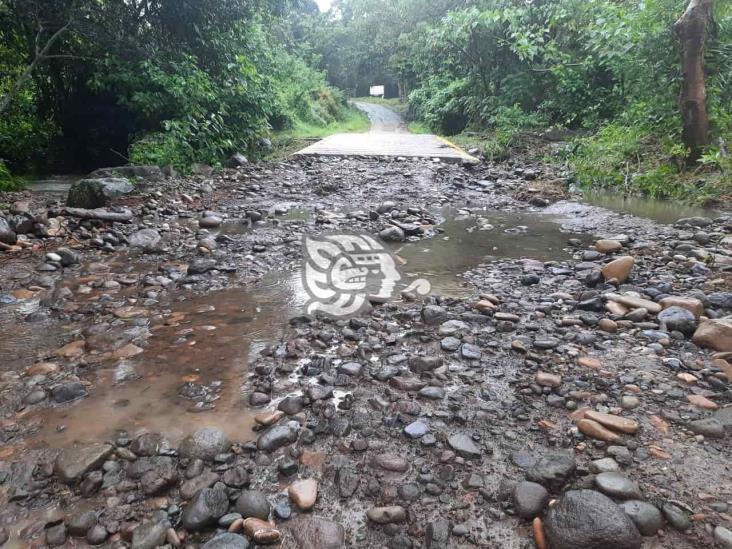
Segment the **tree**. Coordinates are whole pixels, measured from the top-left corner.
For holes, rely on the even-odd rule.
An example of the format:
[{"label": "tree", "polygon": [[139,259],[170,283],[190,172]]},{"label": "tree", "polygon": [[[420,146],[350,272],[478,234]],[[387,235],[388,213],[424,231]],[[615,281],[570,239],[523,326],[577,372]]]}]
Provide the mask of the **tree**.
[{"label": "tree", "polygon": [[687,160],[691,163],[696,162],[701,155],[703,147],[709,144],[710,128],[706,102],[707,98],[705,81],[704,60],[705,45],[712,19],[714,0],[690,0],[686,10],[673,26],[673,30],[681,46],[681,60],[682,82],[679,100],[683,126],[682,137],[684,144],[691,151]]}]

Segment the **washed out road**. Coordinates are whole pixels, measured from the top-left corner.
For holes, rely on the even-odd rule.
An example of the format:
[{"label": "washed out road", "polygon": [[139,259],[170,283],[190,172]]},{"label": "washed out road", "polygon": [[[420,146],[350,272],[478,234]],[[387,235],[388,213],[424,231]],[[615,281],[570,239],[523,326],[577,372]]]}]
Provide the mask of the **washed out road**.
[{"label": "washed out road", "polygon": [[[681,208],[668,223],[572,201],[553,166],[526,163],[465,165],[426,157],[390,156],[412,136],[384,107],[368,105],[374,128],[357,139],[392,144],[382,155],[337,155],[310,155],[175,178],[142,168],[145,176],[104,206],[126,220],[75,217],[54,185],[40,192],[0,194],[0,236],[17,242],[0,247],[0,546],[11,549],[71,546],[233,548],[269,546],[291,549],[351,548],[518,549],[534,546],[534,532],[546,533],[554,548],[690,549],[728,546],[732,479],[729,462],[732,421],[730,346],[732,218]],[[395,254],[403,275],[398,291],[419,277],[432,283],[429,296],[401,295],[351,319],[332,319],[304,315],[302,237],[342,232],[370,234]]]}]

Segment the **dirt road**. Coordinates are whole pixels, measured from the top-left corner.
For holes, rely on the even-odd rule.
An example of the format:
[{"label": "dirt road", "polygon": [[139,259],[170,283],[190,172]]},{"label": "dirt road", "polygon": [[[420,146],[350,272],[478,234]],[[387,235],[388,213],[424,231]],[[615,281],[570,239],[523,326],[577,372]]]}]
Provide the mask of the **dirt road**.
[{"label": "dirt road", "polygon": [[[235,547],[270,540],[289,548],[531,547],[532,518],[539,515],[554,546],[589,546],[575,537],[604,531],[600,546],[707,548],[730,527],[730,424],[729,355],[706,348],[724,339],[725,321],[704,324],[719,335],[692,343],[702,315],[715,320],[731,314],[729,219],[696,217],[668,225],[560,199],[556,173],[543,165],[460,165],[421,159],[306,157],[187,177],[144,181],[106,207],[129,214],[129,223],[77,218],[49,195],[9,194],[0,197],[7,226],[24,230],[0,257],[0,438],[0,540],[10,537],[5,547],[56,546],[80,542],[138,547],[172,546]],[[401,275],[394,302],[377,302],[353,318],[336,319],[304,314],[310,296],[302,283],[303,237],[352,232],[369,235],[389,252]],[[560,507],[578,497],[580,512],[567,516],[546,507],[550,496]],[[419,278],[431,283],[431,295],[402,292]],[[386,257],[380,247],[365,256]]]}]

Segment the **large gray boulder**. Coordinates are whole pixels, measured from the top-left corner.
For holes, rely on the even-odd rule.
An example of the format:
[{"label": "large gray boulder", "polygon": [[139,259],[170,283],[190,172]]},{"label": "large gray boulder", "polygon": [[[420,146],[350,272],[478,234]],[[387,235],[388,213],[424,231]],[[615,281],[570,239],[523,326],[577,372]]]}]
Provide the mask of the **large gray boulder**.
[{"label": "large gray boulder", "polygon": [[88,178],[115,178],[142,179],[152,181],[158,181],[164,178],[163,170],[159,167],[154,165],[138,165],[136,166],[123,166],[97,169],[90,174]]},{"label": "large gray boulder", "polygon": [[106,206],[112,199],[129,194],[134,193],[134,187],[127,179],[121,178],[99,178],[97,179],[87,179],[81,180],[73,184],[69,190],[67,200],[67,206],[92,209]]},{"label": "large gray boulder", "polygon": [[567,491],[549,512],[545,522],[545,530],[551,547],[566,549],[640,549],[642,542],[640,534],[630,517],[608,497],[598,492],[590,490]]}]

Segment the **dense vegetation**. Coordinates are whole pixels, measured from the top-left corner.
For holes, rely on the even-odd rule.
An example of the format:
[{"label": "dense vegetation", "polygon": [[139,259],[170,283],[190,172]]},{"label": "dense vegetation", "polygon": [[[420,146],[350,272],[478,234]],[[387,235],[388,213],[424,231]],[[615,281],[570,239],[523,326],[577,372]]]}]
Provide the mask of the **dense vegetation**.
[{"label": "dense vegetation", "polygon": [[344,96],[326,84],[324,75],[308,64],[293,34],[296,20],[319,10],[312,0],[0,0],[0,157],[14,173],[80,170],[132,161],[188,168],[192,162],[219,163],[234,151],[257,153],[257,143],[273,129],[289,129],[303,123],[322,127],[344,116]]},{"label": "dense vegetation", "polygon": [[193,162],[219,163],[234,151],[257,153],[257,144],[274,129],[289,135],[319,134],[340,123],[348,129],[362,130],[363,120],[346,111],[344,97],[365,95],[370,84],[385,84],[389,95],[407,100],[414,127],[457,136],[458,141],[479,145],[490,158],[501,159],[549,128],[575,136],[571,145],[551,161],[568,164],[579,184],[639,190],[655,196],[720,196],[732,188],[732,164],[727,149],[732,133],[732,2],[692,0],[714,8],[703,46],[709,127],[702,147],[691,146],[678,108],[682,77],[680,37],[673,27],[691,0],[335,0],[330,13],[320,13],[312,0],[0,0],[0,157],[13,172],[84,169],[123,162],[170,164],[185,170]]},{"label": "dense vegetation", "polygon": [[311,24],[311,33],[331,82],[352,93],[363,94],[369,82],[392,84],[408,101],[413,116],[439,133],[489,132],[482,144],[489,156],[500,157],[527,132],[555,126],[583,134],[564,155],[580,183],[638,189],[653,195],[676,196],[699,193],[698,179],[708,182],[702,193],[718,194],[729,190],[732,167],[726,149],[732,135],[732,2],[717,2],[705,50],[708,105],[712,137],[699,165],[687,166],[690,151],[683,145],[678,99],[681,83],[680,46],[671,28],[687,7],[688,0],[651,0],[624,2],[613,0],[341,0],[334,5],[334,13]]}]

